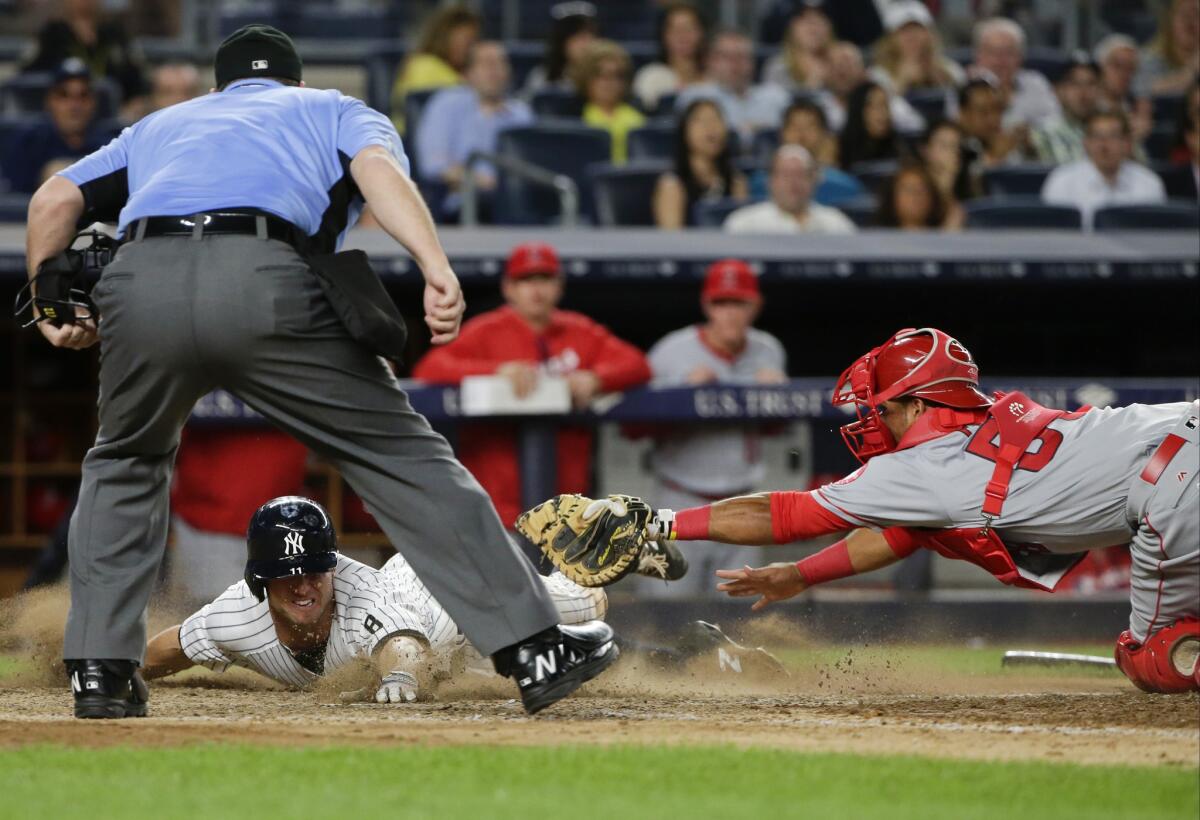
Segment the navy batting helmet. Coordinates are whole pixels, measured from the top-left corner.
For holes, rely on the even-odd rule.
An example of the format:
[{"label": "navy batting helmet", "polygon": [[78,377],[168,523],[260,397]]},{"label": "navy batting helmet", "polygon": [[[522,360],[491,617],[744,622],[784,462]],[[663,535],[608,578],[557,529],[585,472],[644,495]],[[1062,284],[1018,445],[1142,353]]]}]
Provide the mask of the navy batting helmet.
[{"label": "navy batting helmet", "polygon": [[338,558],[336,534],[326,510],[313,500],[297,496],[282,496],[274,499],[261,506],[252,517],[247,532],[247,557],[244,579],[253,594],[261,601],[265,599],[265,582],[272,579],[305,574],[326,572],[334,568]]}]

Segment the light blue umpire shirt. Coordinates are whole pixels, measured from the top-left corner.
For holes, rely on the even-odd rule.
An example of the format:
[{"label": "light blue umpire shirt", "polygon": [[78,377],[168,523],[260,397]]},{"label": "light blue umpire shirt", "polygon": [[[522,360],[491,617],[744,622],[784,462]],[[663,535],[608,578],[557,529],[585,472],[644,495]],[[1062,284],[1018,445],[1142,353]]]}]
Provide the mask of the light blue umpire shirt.
[{"label": "light blue umpire shirt", "polygon": [[183,216],[224,209],[255,208],[283,218],[314,238],[313,250],[331,252],[339,247],[345,232],[357,219],[363,203],[348,169],[351,159],[364,148],[376,144],[388,149],[408,174],[410,166],[397,131],[386,116],[337,91],[286,86],[272,79],[250,78],[233,81],[226,89],[157,111],[129,127],[107,145],[59,173],[83,190],[87,219],[111,221],[119,215],[119,236],[139,218],[154,216]]}]

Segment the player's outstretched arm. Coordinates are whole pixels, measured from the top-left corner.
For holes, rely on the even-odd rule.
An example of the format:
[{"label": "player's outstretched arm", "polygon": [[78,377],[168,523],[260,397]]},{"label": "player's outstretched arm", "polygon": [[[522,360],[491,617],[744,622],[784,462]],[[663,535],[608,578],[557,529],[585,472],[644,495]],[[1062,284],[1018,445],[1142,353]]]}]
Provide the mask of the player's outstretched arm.
[{"label": "player's outstretched arm", "polygon": [[781,491],[738,496],[702,506],[678,511],[660,510],[648,526],[648,534],[656,538],[665,533],[672,540],[706,540],[739,545],[762,545],[781,544],[854,529],[855,525],[830,511],[813,499],[809,492]]},{"label": "player's outstretched arm", "polygon": [[431,689],[433,684],[427,648],[414,637],[404,635],[390,638],[377,650],[374,663],[381,680],[374,699],[379,703],[405,703],[428,698],[432,695]]},{"label": "player's outstretched arm", "polygon": [[162,677],[190,668],[194,664],[183,651],[179,638],[181,625],[177,624],[160,631],[148,643],[142,673],[144,678],[151,679]]},{"label": "player's outstretched arm", "polygon": [[774,602],[788,599],[819,583],[872,571],[894,563],[901,558],[881,533],[866,529],[858,529],[844,539],[814,555],[795,563],[776,563],[760,568],[745,567],[737,570],[718,570],[715,575],[726,580],[716,587],[732,597],[762,596],[753,604],[752,610],[757,611]]}]

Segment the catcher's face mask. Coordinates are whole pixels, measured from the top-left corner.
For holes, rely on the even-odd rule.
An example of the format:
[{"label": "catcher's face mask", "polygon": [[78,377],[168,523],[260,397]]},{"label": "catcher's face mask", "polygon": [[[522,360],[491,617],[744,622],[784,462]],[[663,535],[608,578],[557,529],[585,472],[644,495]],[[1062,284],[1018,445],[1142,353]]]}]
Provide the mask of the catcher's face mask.
[{"label": "catcher's face mask", "polygon": [[[70,248],[40,264],[37,273],[17,294],[13,314],[24,329],[41,322],[48,322],[56,327],[90,320],[99,322],[99,313],[87,290],[82,289],[85,279],[105,266],[111,261],[116,245],[114,238],[98,231],[90,230],[77,234]],[[90,240],[90,244],[77,250],[74,246],[82,240]]]}]

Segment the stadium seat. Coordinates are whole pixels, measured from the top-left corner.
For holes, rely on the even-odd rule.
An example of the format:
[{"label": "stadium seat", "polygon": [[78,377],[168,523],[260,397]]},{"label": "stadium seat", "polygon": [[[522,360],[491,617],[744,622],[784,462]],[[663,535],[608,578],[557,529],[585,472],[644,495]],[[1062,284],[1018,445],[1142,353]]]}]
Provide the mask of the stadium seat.
[{"label": "stadium seat", "polygon": [[1024,68],[1040,72],[1052,82],[1059,76],[1071,61],[1070,53],[1064,49],[1040,46],[1034,46],[1027,49],[1024,59]]},{"label": "stadium seat", "polygon": [[[44,98],[53,81],[53,75],[49,73],[31,72],[16,75],[0,85],[0,116],[7,116],[29,113],[41,113],[44,109]],[[112,118],[118,114],[121,101],[120,87],[111,78],[99,77],[92,82],[97,101],[96,116],[100,119]]]},{"label": "stadium seat", "polygon": [[899,162],[895,160],[880,160],[855,163],[850,169],[850,173],[857,177],[872,194],[878,194],[885,183],[895,175],[899,167]]},{"label": "stadium seat", "polygon": [[538,119],[549,118],[578,119],[582,116],[584,101],[574,92],[556,88],[547,88],[536,92],[531,99],[531,108]]},{"label": "stadium seat", "polygon": [[1184,104],[1184,94],[1165,94],[1163,95],[1156,95],[1152,97],[1152,118],[1155,123],[1168,124],[1174,126],[1180,115],[1181,110]]},{"label": "stadium seat", "polygon": [[1154,204],[1111,206],[1099,209],[1095,212],[1093,222],[1095,230],[1189,230],[1194,231],[1200,228],[1200,207],[1195,202],[1181,201],[1173,201],[1163,204]]},{"label": "stadium seat", "polygon": [[22,223],[26,221],[30,195],[22,193],[11,192],[0,194],[0,223]]},{"label": "stadium seat", "polygon": [[666,161],[644,161],[619,167],[607,163],[589,168],[594,199],[594,210],[597,224],[603,227],[634,226],[651,226],[655,225],[653,210],[653,195],[659,176],[670,168]]},{"label": "stadium seat", "polygon": [[1147,157],[1152,161],[1167,161],[1176,141],[1176,126],[1172,123],[1161,123],[1155,125],[1143,144]]},{"label": "stadium seat", "polygon": [[752,203],[742,200],[727,198],[713,200],[706,200],[698,202],[692,208],[693,223],[698,227],[717,228],[722,226],[725,220],[731,213],[739,208]]},{"label": "stadium seat", "polygon": [[991,168],[983,172],[983,185],[985,194],[992,197],[1039,196],[1046,179],[1055,166],[1039,164],[1026,164],[1003,167]]},{"label": "stadium seat", "polygon": [[982,199],[966,203],[967,218],[966,223],[967,228],[998,229],[1045,229],[1082,230],[1082,217],[1080,211],[1073,207],[1046,204],[1035,198],[1013,198]]},{"label": "stadium seat", "polygon": [[947,99],[947,92],[942,89],[918,89],[906,93],[905,98],[912,107],[930,124],[941,120],[946,119]]},{"label": "stadium seat", "polygon": [[849,218],[859,228],[870,228],[876,226],[876,217],[879,207],[878,200],[873,196],[861,196],[837,204],[836,208]]},{"label": "stadium seat", "polygon": [[751,156],[755,157],[761,163],[768,164],[779,146],[780,140],[778,131],[772,130],[765,130],[757,132],[754,136]]},{"label": "stadium seat", "polygon": [[1191,165],[1174,165],[1164,162],[1153,162],[1148,165],[1162,179],[1168,198],[1190,200],[1195,199],[1197,192],[1196,182]]},{"label": "stadium seat", "polygon": [[677,99],[677,94],[669,93],[660,96],[656,107],[652,113],[657,117],[661,117],[674,118]]},{"label": "stadium seat", "polygon": [[416,135],[422,112],[434,94],[441,89],[427,89],[408,93],[404,98],[405,135],[404,144],[405,151],[409,157],[411,168],[411,174],[414,179],[420,179],[419,148],[416,139]]},{"label": "stadium seat", "polygon": [[656,121],[636,129],[630,131],[627,138],[628,151],[630,160],[665,159],[672,159],[674,153],[675,125],[670,122],[660,122]]},{"label": "stadium seat", "polygon": [[391,96],[393,84],[399,67],[405,58],[406,48],[402,43],[390,43],[383,46],[379,46],[369,51],[364,61],[366,80],[365,102],[372,108],[386,115],[391,115]]},{"label": "stadium seat", "polygon": [[[589,165],[608,162],[611,157],[611,139],[608,132],[576,123],[558,122],[507,129],[500,132],[497,152],[572,178],[579,188],[581,216],[591,216],[592,199],[586,170]],[[500,168],[495,203],[495,221],[499,224],[540,224],[556,221],[560,215],[559,201],[555,192],[543,186],[536,186]]]}]

